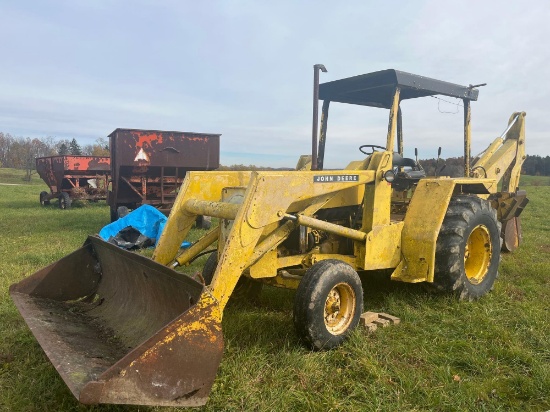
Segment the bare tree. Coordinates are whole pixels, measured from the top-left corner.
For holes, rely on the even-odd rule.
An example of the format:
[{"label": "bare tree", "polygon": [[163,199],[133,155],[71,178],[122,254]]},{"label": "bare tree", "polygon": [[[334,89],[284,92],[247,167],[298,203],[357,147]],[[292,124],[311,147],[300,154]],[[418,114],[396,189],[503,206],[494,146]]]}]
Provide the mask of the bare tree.
[{"label": "bare tree", "polygon": [[108,142],[103,138],[97,138],[94,144],[89,145],[85,145],[82,150],[82,154],[90,156],[108,156],[110,155]]},{"label": "bare tree", "polygon": [[5,134],[0,131],[0,167],[10,167],[10,154],[15,139],[9,134]]}]

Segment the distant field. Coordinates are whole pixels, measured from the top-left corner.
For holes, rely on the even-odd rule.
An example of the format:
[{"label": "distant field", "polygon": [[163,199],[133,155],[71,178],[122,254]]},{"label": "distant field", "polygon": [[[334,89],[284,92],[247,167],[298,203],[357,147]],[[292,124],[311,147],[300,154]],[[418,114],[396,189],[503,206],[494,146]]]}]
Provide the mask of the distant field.
[{"label": "distant field", "polygon": [[550,186],[550,176],[534,176],[522,175],[521,178],[520,182],[522,186]]},{"label": "distant field", "polygon": [[[225,353],[206,411],[233,410],[278,410],[445,411],[545,411],[550,409],[550,219],[547,214],[550,201],[550,177],[523,176],[521,181],[531,200],[523,215],[524,241],[520,249],[513,254],[503,256],[499,278],[492,292],[477,302],[459,302],[449,297],[429,294],[419,285],[393,283],[381,274],[363,278],[366,309],[394,314],[402,319],[401,325],[379,330],[370,336],[359,330],[342,347],[329,352],[310,352],[297,340],[292,323],[293,292],[265,287],[258,305],[229,305],[224,316]],[[76,204],[71,210],[60,210],[54,202],[48,207],[39,206],[39,192],[48,189],[35,174],[31,183],[22,182],[23,172],[0,168],[0,183],[17,183],[21,186],[0,186],[0,368],[0,411],[159,411],[172,409],[105,405],[85,408],[76,401],[44,354],[17,311],[8,294],[9,286],[79,247],[88,235],[96,232],[109,221],[109,210],[105,202]],[[199,271],[203,259],[190,271]]]}]

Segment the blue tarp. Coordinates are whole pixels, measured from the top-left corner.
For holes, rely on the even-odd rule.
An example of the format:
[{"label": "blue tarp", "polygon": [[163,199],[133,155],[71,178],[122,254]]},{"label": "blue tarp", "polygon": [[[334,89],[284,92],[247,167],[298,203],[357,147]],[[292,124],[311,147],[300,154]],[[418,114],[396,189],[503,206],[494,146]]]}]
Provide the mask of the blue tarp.
[{"label": "blue tarp", "polygon": [[[127,215],[103,227],[99,233],[99,235],[103,240],[107,241],[112,237],[116,236],[122,229],[129,227],[133,227],[145,236],[154,240],[155,244],[160,237],[166,223],[167,217],[155,208],[149,205],[142,205]],[[183,242],[182,247],[187,247],[191,244],[188,242]]]}]

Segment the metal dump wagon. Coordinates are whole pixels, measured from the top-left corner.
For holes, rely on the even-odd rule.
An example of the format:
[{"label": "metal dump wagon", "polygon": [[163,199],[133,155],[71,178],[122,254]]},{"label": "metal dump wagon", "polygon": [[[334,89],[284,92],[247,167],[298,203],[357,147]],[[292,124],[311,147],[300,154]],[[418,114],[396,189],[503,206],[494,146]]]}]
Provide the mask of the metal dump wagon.
[{"label": "metal dump wagon", "polygon": [[40,202],[43,206],[49,204],[52,199],[59,198],[59,208],[66,209],[70,207],[73,199],[97,200],[106,199],[108,181],[110,173],[110,158],[101,156],[86,156],[60,155],[58,156],[40,157],[36,159],[36,169],[39,175],[50,188],[50,193],[44,191],[40,193]]},{"label": "metal dump wagon", "polygon": [[171,208],[187,171],[201,170],[200,171],[217,169],[219,165],[219,142],[220,134],[212,134],[170,131],[129,129],[118,128],[109,135],[111,159],[112,189],[108,194],[108,200],[111,210],[111,221],[115,220],[129,209],[134,209],[143,204],[149,204],[167,214]]}]

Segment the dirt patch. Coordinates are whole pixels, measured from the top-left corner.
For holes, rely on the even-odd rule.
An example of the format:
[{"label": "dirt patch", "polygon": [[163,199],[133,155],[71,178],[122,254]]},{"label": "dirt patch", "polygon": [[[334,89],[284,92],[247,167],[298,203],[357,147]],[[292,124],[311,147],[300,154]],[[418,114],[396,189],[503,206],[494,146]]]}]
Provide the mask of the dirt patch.
[{"label": "dirt patch", "polygon": [[540,245],[540,250],[544,253],[550,253],[550,244]]},{"label": "dirt patch", "polygon": [[16,358],[11,354],[0,353],[0,364],[5,365],[10,363]]},{"label": "dirt patch", "polygon": [[525,292],[517,287],[511,286],[506,290],[506,295],[507,293],[508,297],[515,301],[519,301],[519,302],[523,301],[525,296]]}]

